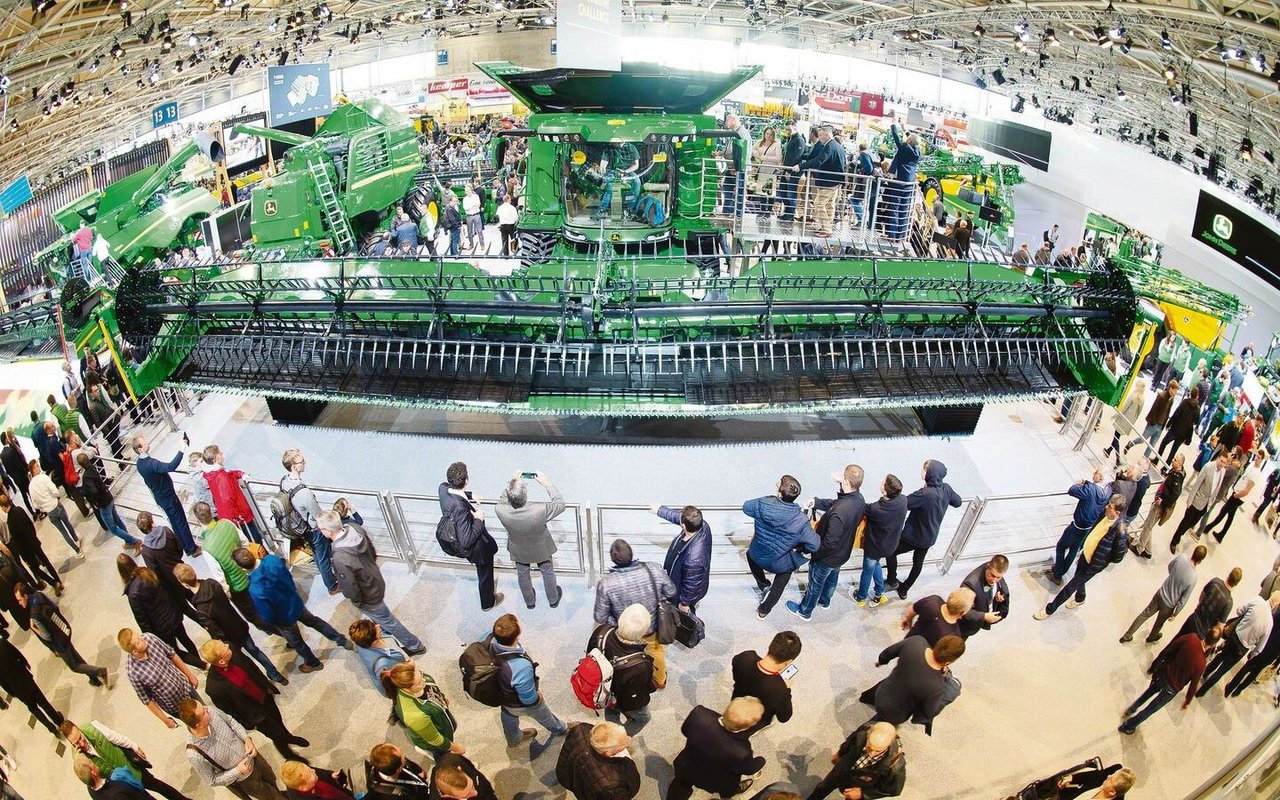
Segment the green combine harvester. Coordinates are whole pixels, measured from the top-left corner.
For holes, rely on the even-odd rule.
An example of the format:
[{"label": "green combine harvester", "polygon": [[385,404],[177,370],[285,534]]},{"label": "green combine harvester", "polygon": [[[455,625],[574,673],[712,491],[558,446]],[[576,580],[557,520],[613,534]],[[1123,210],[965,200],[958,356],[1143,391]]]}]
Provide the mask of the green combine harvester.
[{"label": "green combine harvester", "polygon": [[[410,155],[413,127],[389,109],[365,101],[338,109],[313,138],[297,137],[279,174],[253,191],[251,226],[254,240],[229,258],[188,269],[137,267],[82,320],[77,345],[111,349],[138,397],[163,383],[268,396],[269,401],[341,401],[535,414],[693,416],[886,408],[915,408],[928,431],[972,431],[984,403],[1089,392],[1113,402],[1128,376],[1107,373],[1103,356],[1130,348],[1142,300],[1120,270],[1020,271],[990,263],[834,256],[765,256],[731,277],[722,245],[734,221],[716,214],[714,151],[730,136],[706,111],[759,70],[753,67],[720,74],[678,72],[654,65],[629,64],[619,72],[555,69],[532,72],[504,62],[477,65],[534,111],[526,129],[502,132],[528,140],[518,254],[513,258],[361,257],[359,237],[386,227],[396,202],[417,206],[410,178],[422,165]],[[282,141],[279,131],[245,130]]]}]

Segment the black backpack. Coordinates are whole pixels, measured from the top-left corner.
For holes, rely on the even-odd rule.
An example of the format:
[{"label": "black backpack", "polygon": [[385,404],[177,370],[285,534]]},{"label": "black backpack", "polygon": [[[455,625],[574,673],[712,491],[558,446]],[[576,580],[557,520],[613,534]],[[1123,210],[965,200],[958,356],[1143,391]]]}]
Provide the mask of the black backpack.
[{"label": "black backpack", "polygon": [[446,512],[437,523],[435,537],[444,554],[457,558],[468,559],[470,554],[462,545],[457,535],[457,529],[450,515]]},{"label": "black backpack", "polygon": [[491,633],[480,641],[469,644],[464,650],[459,660],[463,686],[467,695],[486,706],[493,707],[507,706],[513,707],[522,705],[514,690],[504,690],[500,681],[501,663],[516,658],[529,658],[524,653],[494,653],[491,646],[493,638]]}]

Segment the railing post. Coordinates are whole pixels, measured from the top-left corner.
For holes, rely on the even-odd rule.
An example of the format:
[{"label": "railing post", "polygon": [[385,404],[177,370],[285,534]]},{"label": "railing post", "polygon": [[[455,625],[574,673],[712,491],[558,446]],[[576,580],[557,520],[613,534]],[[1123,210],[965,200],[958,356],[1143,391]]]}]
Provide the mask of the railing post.
[{"label": "railing post", "polygon": [[407,564],[412,574],[417,574],[420,568],[418,554],[407,524],[400,512],[400,505],[394,501],[392,493],[381,493],[376,493],[382,508],[382,512],[388,524],[388,532],[397,543],[397,547],[404,556]]},{"label": "railing post", "polygon": [[1072,449],[1077,452],[1083,450],[1091,436],[1095,427],[1100,421],[1103,405],[1100,401],[1092,404],[1090,411],[1085,420],[1085,423],[1078,439]]},{"label": "railing post", "polygon": [[582,546],[587,549],[587,556],[585,564],[588,587],[594,587],[598,581],[598,576],[595,546],[595,534],[592,522],[592,509],[589,505],[582,507],[579,513],[585,518],[585,531]]},{"label": "railing post", "polygon": [[157,392],[152,395],[155,402],[171,432],[176,433],[179,429],[164,397],[162,393]]},{"label": "railing post", "polygon": [[962,518],[942,560],[939,565],[940,574],[947,574],[955,562],[963,553],[982,515],[987,501],[985,497],[977,496],[971,501]]},{"label": "railing post", "polygon": [[[250,504],[255,523],[258,527],[265,541],[270,541],[277,552],[281,551],[282,540],[275,535],[274,528],[267,523],[267,519],[262,513],[256,497],[245,480],[241,479],[238,484],[241,491]],[[288,547],[284,547],[284,555],[288,555]]]}]

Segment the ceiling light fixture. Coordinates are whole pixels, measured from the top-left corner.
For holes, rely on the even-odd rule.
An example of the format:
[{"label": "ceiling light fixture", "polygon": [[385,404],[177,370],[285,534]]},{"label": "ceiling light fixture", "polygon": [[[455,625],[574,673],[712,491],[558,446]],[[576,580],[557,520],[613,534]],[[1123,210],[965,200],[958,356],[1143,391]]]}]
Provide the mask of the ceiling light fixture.
[{"label": "ceiling light fixture", "polygon": [[1242,159],[1246,161],[1252,161],[1253,155],[1253,144],[1249,136],[1246,134],[1242,139],[1239,146],[1239,154]]},{"label": "ceiling light fixture", "polygon": [[1173,50],[1173,44],[1168,34],[1167,30],[1162,30],[1160,38],[1163,49],[1168,50]]},{"label": "ceiling light fixture", "polygon": [[982,38],[985,34],[986,31],[979,21],[975,26],[973,30],[973,36],[978,38]]},{"label": "ceiling light fixture", "polygon": [[1043,35],[1043,39],[1044,43],[1050,46],[1059,46],[1060,43],[1056,36],[1055,32],[1053,28],[1046,28]]},{"label": "ceiling light fixture", "polygon": [[1250,60],[1250,64],[1255,71],[1259,73],[1264,73],[1267,69],[1267,65],[1265,57],[1261,52],[1257,52]]},{"label": "ceiling light fixture", "polygon": [[1117,83],[1115,91],[1116,93],[1116,98],[1121,101],[1128,99],[1126,94],[1118,83]]},{"label": "ceiling light fixture", "polygon": [[1127,36],[1121,44],[1121,49],[1122,53],[1127,54],[1131,52],[1133,45],[1133,39]]}]

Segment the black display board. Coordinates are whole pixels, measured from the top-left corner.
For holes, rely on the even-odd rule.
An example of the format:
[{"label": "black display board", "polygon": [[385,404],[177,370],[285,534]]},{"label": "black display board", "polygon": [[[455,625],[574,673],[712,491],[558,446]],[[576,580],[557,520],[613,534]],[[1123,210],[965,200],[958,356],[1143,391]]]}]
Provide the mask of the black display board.
[{"label": "black display board", "polygon": [[1048,171],[1052,133],[1011,122],[969,119],[967,131],[969,142],[995,154],[1044,171]]},{"label": "black display board", "polygon": [[1196,240],[1238,263],[1275,288],[1280,288],[1280,235],[1242,210],[1201,189],[1194,219],[1192,237]]}]

